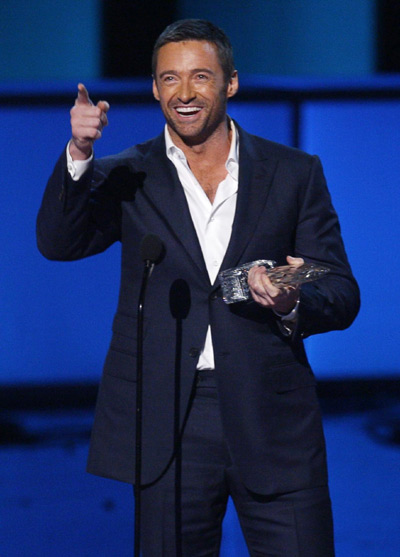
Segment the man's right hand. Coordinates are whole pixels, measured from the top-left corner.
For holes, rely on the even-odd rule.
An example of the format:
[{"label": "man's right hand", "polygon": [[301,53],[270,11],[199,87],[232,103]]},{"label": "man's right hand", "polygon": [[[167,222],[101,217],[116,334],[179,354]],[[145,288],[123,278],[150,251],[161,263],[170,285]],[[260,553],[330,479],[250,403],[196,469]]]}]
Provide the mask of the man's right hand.
[{"label": "man's right hand", "polygon": [[73,160],[87,160],[91,156],[94,141],[101,137],[103,128],[108,124],[107,113],[109,109],[109,104],[105,101],[99,101],[96,106],[91,101],[86,87],[81,82],[78,86],[78,94],[75,103],[70,112],[71,118],[72,140],[69,147],[70,153]]}]

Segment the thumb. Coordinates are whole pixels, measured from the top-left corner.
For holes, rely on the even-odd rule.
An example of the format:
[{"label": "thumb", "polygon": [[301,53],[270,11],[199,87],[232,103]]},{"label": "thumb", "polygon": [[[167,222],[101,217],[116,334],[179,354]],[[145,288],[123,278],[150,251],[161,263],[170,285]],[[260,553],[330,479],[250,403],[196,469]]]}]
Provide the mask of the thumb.
[{"label": "thumb", "polygon": [[97,103],[97,107],[98,107],[105,113],[107,113],[110,107],[109,103],[106,101],[100,101]]},{"label": "thumb", "polygon": [[289,265],[292,265],[298,267],[304,264],[304,259],[300,258],[293,257],[291,256],[287,256],[287,258],[286,258]]},{"label": "thumb", "polygon": [[93,104],[89,97],[89,94],[85,86],[81,83],[79,83],[78,86],[78,93],[76,101],[76,104],[82,104],[91,105]]}]

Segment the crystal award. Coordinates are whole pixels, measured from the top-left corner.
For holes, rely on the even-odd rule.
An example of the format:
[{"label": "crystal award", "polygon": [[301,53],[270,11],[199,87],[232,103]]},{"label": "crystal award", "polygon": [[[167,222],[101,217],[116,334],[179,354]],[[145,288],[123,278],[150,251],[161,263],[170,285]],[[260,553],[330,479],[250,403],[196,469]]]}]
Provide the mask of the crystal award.
[{"label": "crystal award", "polygon": [[252,262],[244,264],[238,267],[225,270],[218,274],[222,290],[222,296],[225,303],[230,304],[249,300],[251,296],[249,290],[247,279],[248,271],[255,266],[265,266],[268,277],[273,284],[278,287],[296,287],[304,283],[314,281],[319,279],[326,275],[330,270],[327,266],[305,263],[300,266],[288,265],[275,267],[276,262],[271,260],[257,260]]}]

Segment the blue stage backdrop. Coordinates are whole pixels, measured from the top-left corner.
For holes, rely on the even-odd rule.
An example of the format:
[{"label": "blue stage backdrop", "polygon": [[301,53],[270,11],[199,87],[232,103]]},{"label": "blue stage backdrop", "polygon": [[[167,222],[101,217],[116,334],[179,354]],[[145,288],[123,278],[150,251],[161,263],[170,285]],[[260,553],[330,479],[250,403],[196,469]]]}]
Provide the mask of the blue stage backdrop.
[{"label": "blue stage backdrop", "polygon": [[[21,103],[8,104],[14,92],[4,89],[0,98],[2,173],[0,232],[2,240],[1,323],[2,348],[0,366],[0,384],[95,381],[99,378],[110,335],[111,320],[117,303],[120,246],[115,245],[108,252],[86,260],[68,263],[46,261],[37,250],[35,240],[35,219],[47,178],[69,137],[69,107],[75,96],[75,84],[68,84],[61,90],[69,96],[58,103],[50,103],[54,91],[37,104],[38,90],[27,89]],[[400,100],[375,101],[355,100],[330,101],[310,100],[301,104],[299,126],[295,135],[293,126],[296,113],[290,101],[263,100],[257,102],[239,101],[232,103],[230,113],[250,131],[288,145],[298,136],[302,148],[320,155],[324,165],[334,203],[340,215],[344,237],[351,262],[362,289],[362,311],[351,330],[314,337],[307,341],[311,361],[319,377],[367,377],[389,374],[400,374],[400,360],[397,309],[396,282],[400,271],[396,243],[399,233],[399,158]],[[162,129],[163,119],[157,103],[145,100],[142,104],[113,104],[110,111],[110,124],[96,148],[97,156],[114,152],[155,135]],[[132,87],[122,84],[96,83],[95,99]],[[302,85],[294,79],[290,85],[295,88]],[[36,103],[30,103],[30,94]]]},{"label": "blue stage backdrop", "polygon": [[362,296],[362,306],[358,319],[346,333],[337,332],[310,338],[308,342],[309,355],[315,366],[322,374],[381,375],[400,372],[400,333],[397,325],[398,307],[396,296],[400,265],[397,243],[400,236],[400,147],[400,101],[364,100],[355,101],[331,101],[307,102],[303,109],[302,146],[305,150],[319,154],[323,162],[334,204],[339,214],[349,257],[360,285]]}]

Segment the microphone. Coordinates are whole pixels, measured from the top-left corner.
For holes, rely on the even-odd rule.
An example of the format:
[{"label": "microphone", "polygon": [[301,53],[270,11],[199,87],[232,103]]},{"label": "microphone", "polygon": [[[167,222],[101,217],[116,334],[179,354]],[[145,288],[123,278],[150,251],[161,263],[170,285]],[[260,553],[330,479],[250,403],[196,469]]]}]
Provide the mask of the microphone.
[{"label": "microphone", "polygon": [[143,342],[144,304],[147,284],[155,264],[160,261],[163,250],[163,244],[159,237],[153,234],[148,234],[143,238],[140,249],[141,257],[145,264],[143,274],[141,288],[139,296],[137,312],[137,357],[136,406],[135,447],[136,447],[135,466],[135,481],[134,485],[135,503],[135,519],[134,556],[139,557],[140,553],[141,507],[141,493],[142,485],[141,481],[142,469],[142,422],[143,400]]},{"label": "microphone", "polygon": [[159,261],[163,250],[163,244],[161,240],[157,235],[152,234],[148,234],[142,239],[140,251],[142,260],[145,262],[146,266],[153,268],[155,264]]}]

